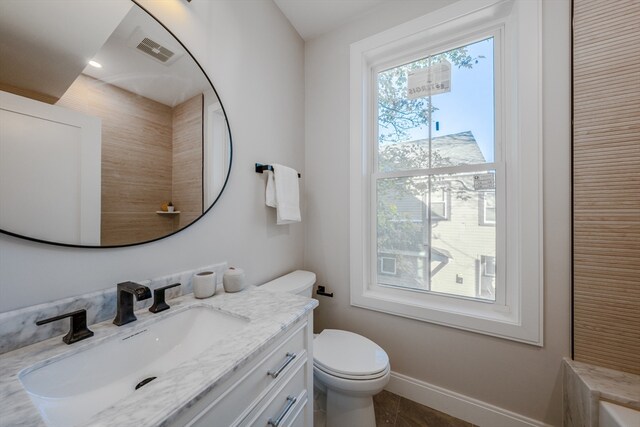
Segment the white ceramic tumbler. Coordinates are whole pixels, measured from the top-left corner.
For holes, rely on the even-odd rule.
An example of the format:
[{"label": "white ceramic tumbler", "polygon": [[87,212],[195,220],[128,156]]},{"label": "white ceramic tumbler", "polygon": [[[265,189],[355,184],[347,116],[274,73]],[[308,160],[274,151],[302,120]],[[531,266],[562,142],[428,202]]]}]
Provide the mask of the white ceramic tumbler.
[{"label": "white ceramic tumbler", "polygon": [[240,291],[244,289],[245,285],[245,275],[243,269],[231,267],[224,273],[223,280],[223,284],[225,292],[231,293]]},{"label": "white ceramic tumbler", "polygon": [[214,295],[216,290],[216,276],[215,272],[210,271],[206,271],[195,274],[192,280],[193,288],[193,292],[195,297],[201,299],[210,297]]}]

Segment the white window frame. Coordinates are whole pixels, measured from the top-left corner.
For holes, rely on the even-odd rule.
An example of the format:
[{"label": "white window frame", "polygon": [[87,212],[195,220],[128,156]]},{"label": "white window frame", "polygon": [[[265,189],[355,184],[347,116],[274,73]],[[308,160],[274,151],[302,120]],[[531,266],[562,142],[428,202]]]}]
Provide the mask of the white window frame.
[{"label": "white window frame", "polygon": [[[461,0],[451,5],[351,45],[350,83],[350,267],[351,305],[424,321],[541,346],[543,342],[542,188],[541,57],[541,0]],[[496,101],[504,104],[496,106],[496,138],[503,138],[504,144],[496,145],[495,163],[488,169],[495,169],[500,194],[496,194],[497,224],[497,254],[496,303],[426,292],[422,293],[379,286],[376,282],[377,259],[371,256],[375,243],[375,216],[371,209],[375,182],[373,174],[377,147],[375,115],[375,71],[385,64],[393,64],[425,47],[430,50],[438,46],[458,46],[479,34],[486,34],[497,29],[502,33],[500,45],[501,69],[495,71],[503,76],[496,85]],[[480,170],[475,166],[470,166],[470,172]]]}]

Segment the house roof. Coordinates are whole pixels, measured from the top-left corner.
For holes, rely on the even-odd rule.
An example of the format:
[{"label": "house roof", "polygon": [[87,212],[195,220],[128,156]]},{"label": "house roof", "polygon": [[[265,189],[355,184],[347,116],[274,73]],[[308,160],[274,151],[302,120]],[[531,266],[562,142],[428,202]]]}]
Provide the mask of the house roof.
[{"label": "house roof", "polygon": [[[432,138],[432,167],[442,167],[466,164],[485,164],[486,160],[472,132],[466,131],[453,134]],[[420,139],[409,141],[383,144],[380,148],[380,169],[384,171],[389,170],[427,168],[429,161],[427,152],[421,155],[415,152],[411,147],[423,146],[423,150],[428,149],[429,139]],[[404,152],[405,154],[398,154]]]},{"label": "house roof", "polygon": [[[444,159],[448,159],[452,165],[463,164],[470,164],[485,163],[486,160],[479,147],[471,131],[467,131],[460,133],[437,137],[432,139],[432,150]],[[423,140],[426,144],[429,140]]]},{"label": "house roof", "polygon": [[[432,150],[436,156],[439,156],[442,162],[439,166],[486,163],[486,160],[479,147],[471,130],[463,132],[432,138]],[[422,139],[412,141],[404,142],[401,144],[428,144],[429,139]]]}]

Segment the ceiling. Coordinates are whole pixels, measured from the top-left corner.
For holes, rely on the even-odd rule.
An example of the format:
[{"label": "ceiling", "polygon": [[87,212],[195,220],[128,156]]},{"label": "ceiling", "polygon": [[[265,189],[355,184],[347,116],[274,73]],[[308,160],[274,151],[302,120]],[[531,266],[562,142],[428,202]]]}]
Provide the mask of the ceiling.
[{"label": "ceiling", "polygon": [[[54,104],[63,95],[81,73],[172,107],[212,87],[198,66],[175,39],[149,15],[129,0],[87,1],[15,0],[0,0],[0,89]],[[175,53],[170,61],[162,63],[141,52],[136,46],[145,36]],[[86,64],[91,58],[101,64],[103,68],[94,68]]]},{"label": "ceiling", "polygon": [[[18,88],[28,93],[36,93],[54,102],[62,95],[85,67],[87,62],[102,46],[115,28],[131,7],[131,3],[125,0],[102,2],[75,2],[69,5],[73,7],[73,14],[59,3],[48,0],[0,0],[0,85],[11,92],[11,88]],[[46,72],[46,78],[43,77],[42,71]]]},{"label": "ceiling", "polygon": [[[196,95],[210,90],[211,86],[203,73],[192,58],[170,33],[169,33],[148,14],[138,7],[133,7],[121,22],[101,48],[92,58],[104,66],[100,68],[87,66],[82,73],[102,81],[171,107],[178,105]],[[143,38],[148,38],[173,52],[174,56],[164,64],[135,48]]]},{"label": "ceiling", "polygon": [[381,4],[393,0],[274,0],[277,5],[303,39],[307,41],[336,28],[369,11],[375,8]]}]

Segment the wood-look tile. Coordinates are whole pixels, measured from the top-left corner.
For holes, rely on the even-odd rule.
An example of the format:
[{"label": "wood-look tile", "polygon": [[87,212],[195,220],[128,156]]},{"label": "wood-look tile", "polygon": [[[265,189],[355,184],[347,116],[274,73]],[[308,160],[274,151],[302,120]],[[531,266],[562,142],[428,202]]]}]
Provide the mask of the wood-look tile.
[{"label": "wood-look tile", "polygon": [[[573,339],[575,360],[630,373],[640,374],[640,316],[638,290],[640,283],[640,258],[637,253],[640,236],[640,148],[638,141],[640,110],[640,75],[637,64],[640,57],[640,43],[631,41],[638,38],[637,24],[640,20],[640,3],[636,1],[607,2],[588,0],[574,0],[573,99],[574,103],[573,154],[573,220],[574,334]],[[636,58],[634,66],[626,58]]]},{"label": "wood-look tile", "polygon": [[10,85],[4,82],[0,82],[0,91],[3,91],[15,94],[16,95],[21,96],[32,99],[49,104],[55,104],[60,98],[57,96],[46,94],[38,91],[16,86]]},{"label": "wood-look tile", "polygon": [[177,209],[181,211],[197,211],[202,212],[202,190],[195,185],[183,184],[174,184],[173,191],[172,200]]},{"label": "wood-look tile", "polygon": [[176,225],[176,230],[179,229],[183,228],[190,224],[201,216],[203,214],[200,212],[181,212],[179,216],[178,221]]},{"label": "wood-look tile", "polygon": [[202,146],[203,142],[202,127],[202,95],[197,95],[175,107],[173,111],[173,141],[172,164],[172,199],[176,209],[180,210],[179,227],[184,227],[200,216],[203,210],[202,201]]},{"label": "wood-look tile", "polygon": [[[168,234],[189,224],[202,215],[202,95],[198,95],[173,108],[135,94],[85,75],[81,74],[57,104],[102,119],[102,132],[101,207],[102,213],[101,236],[102,244],[109,245],[148,240]],[[181,214],[174,216],[160,216],[155,213],[164,201],[172,201]]]},{"label": "wood-look tile", "polygon": [[376,427],[389,426],[395,426],[400,400],[400,396],[394,394],[385,390],[373,396],[376,423]]},{"label": "wood-look tile", "polygon": [[[110,182],[113,189],[108,193],[103,193],[101,210],[103,214],[109,212],[127,212],[148,213],[160,210],[163,202],[171,201],[171,188],[166,185],[153,185],[134,183],[130,183],[123,181],[114,180]],[[142,195],[143,191],[146,194]]]},{"label": "wood-look tile", "polygon": [[395,425],[397,427],[472,427],[471,423],[466,422],[407,399],[400,397],[397,419]]},{"label": "wood-look tile", "polygon": [[149,212],[150,213],[106,213],[102,215],[101,228],[101,245],[116,245],[147,241],[172,233],[175,229],[174,224],[176,220],[174,217],[164,216]]}]

